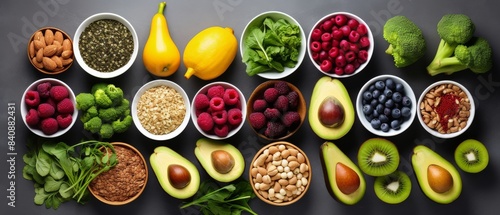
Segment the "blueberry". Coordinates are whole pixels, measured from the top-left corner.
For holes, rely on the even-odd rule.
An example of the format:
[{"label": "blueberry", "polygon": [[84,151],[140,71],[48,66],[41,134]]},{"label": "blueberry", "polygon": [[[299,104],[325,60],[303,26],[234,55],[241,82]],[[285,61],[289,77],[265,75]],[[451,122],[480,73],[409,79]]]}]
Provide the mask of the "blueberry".
[{"label": "blueberry", "polygon": [[383,123],[380,125],[380,129],[384,132],[388,132],[390,128],[390,127],[387,123]]},{"label": "blueberry", "polygon": [[402,113],[401,115],[401,110],[396,108],[394,109],[392,109],[391,114],[391,115],[393,119],[397,119],[401,117]]},{"label": "blueberry", "polygon": [[364,115],[369,114],[373,112],[373,110],[372,106],[367,104],[368,105],[364,105],[362,111],[363,109],[363,113],[366,114]]},{"label": "blueberry", "polygon": [[391,78],[389,78],[385,80],[385,83],[386,87],[392,90],[394,90],[396,86],[394,80]]},{"label": "blueberry", "polygon": [[374,91],[375,89],[375,88],[374,84],[373,84],[369,86],[368,89],[370,91]]},{"label": "blueberry", "polygon": [[386,96],[390,98],[392,98],[393,94],[393,91],[390,89],[386,88],[383,92],[385,96]]},{"label": "blueberry", "polygon": [[380,114],[381,113],[379,113],[375,110],[373,110],[372,114],[374,118],[378,118]]},{"label": "blueberry", "polygon": [[395,105],[395,104],[394,100],[390,99],[389,99],[385,102],[384,106],[385,104],[385,107],[389,108],[393,108]]},{"label": "blueberry", "polygon": [[382,113],[383,113],[384,109],[384,105],[380,104],[378,104],[375,109],[379,114]]},{"label": "blueberry", "polygon": [[376,89],[373,91],[372,92],[372,96],[375,100],[376,99],[381,95],[381,91],[380,91]]},{"label": "blueberry", "polygon": [[401,108],[401,113],[403,117],[410,117],[411,115],[411,109],[408,107],[405,107]]},{"label": "blueberry", "polygon": [[402,101],[402,97],[403,97],[401,93],[399,92],[394,92],[392,95],[392,100],[393,98],[394,102],[399,103]]},{"label": "blueberry", "polygon": [[403,93],[404,91],[404,87],[401,83],[397,83],[395,87],[395,90],[398,92]]},{"label": "blueberry", "polygon": [[389,122],[389,118],[385,115],[381,114],[383,115],[379,115],[379,117],[378,117],[380,121],[380,122],[385,123]]},{"label": "blueberry", "polygon": [[384,110],[383,114],[387,116],[391,116],[392,112],[393,111],[389,108],[384,108]]},{"label": "blueberry", "polygon": [[372,114],[371,114],[366,115],[365,113],[365,117],[368,122],[369,122],[374,118]]},{"label": "blueberry", "polygon": [[391,128],[397,130],[399,129],[401,125],[401,121],[399,120],[393,120],[389,123],[391,124]]},{"label": "blueberry", "polygon": [[374,99],[373,98],[370,102],[370,104],[372,107],[376,107],[379,103],[378,100]]},{"label": "blueberry", "polygon": [[369,101],[370,100],[373,98],[372,92],[368,91],[365,91],[362,96],[363,98],[364,99]]},{"label": "blueberry", "polygon": [[384,104],[386,102],[387,98],[384,94],[380,95],[378,98],[378,102]]},{"label": "blueberry", "polygon": [[370,122],[371,126],[375,129],[379,129],[381,125],[381,123],[379,119],[377,118],[373,118]]},{"label": "blueberry", "polygon": [[385,82],[381,80],[379,82],[378,80],[375,84],[375,88],[379,90],[383,90],[385,87]]},{"label": "blueberry", "polygon": [[402,98],[402,102],[403,106],[410,107],[412,103],[411,99],[407,96],[405,96]]}]

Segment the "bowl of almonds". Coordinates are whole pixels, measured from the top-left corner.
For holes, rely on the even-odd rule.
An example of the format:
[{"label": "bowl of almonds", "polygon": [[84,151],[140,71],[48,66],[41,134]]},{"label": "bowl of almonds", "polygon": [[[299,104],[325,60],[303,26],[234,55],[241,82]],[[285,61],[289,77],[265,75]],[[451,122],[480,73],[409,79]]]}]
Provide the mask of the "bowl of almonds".
[{"label": "bowl of almonds", "polygon": [[417,112],[418,118],[421,124],[426,131],[435,136],[441,138],[452,138],[458,136],[467,130],[472,123],[475,113],[475,106],[473,98],[469,91],[462,85],[454,81],[448,80],[444,80],[433,83],[425,89],[419,98],[418,103],[418,108]]},{"label": "bowl of almonds", "polygon": [[300,148],[293,144],[285,141],[278,141],[265,146],[258,151],[252,160],[249,173],[250,182],[256,196],[266,203],[277,206],[286,206],[294,203],[304,196],[310,186],[310,183],[312,174],[309,160],[305,153]]},{"label": "bowl of almonds", "polygon": [[45,27],[36,31],[31,37],[28,43],[27,53],[30,62],[37,70],[43,73],[52,75],[61,73],[67,70],[73,63],[74,59],[72,43],[72,39],[66,32],[54,27]]}]

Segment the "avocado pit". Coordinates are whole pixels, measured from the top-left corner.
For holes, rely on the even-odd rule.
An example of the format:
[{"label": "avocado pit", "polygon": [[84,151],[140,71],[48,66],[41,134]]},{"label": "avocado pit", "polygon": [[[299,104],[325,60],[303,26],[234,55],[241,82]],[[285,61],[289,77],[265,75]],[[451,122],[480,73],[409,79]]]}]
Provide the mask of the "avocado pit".
[{"label": "avocado pit", "polygon": [[172,186],[173,187],[177,189],[181,189],[185,187],[190,184],[191,179],[191,175],[187,169],[183,166],[176,164],[172,164],[168,166],[168,175],[169,181]]},{"label": "avocado pit", "polygon": [[318,112],[318,117],[322,125],[326,126],[327,127],[336,127],[342,124],[344,120],[345,116],[344,112],[344,108],[338,99],[332,96],[327,96],[322,102],[319,107]]},{"label": "avocado pit", "polygon": [[338,162],[336,166],[336,177],[335,177],[338,188],[341,192],[347,195],[353,193],[359,188],[360,184],[360,179],[358,175],[354,170],[347,166],[342,163]]},{"label": "avocado pit", "polygon": [[223,150],[216,150],[211,153],[211,159],[213,167],[216,171],[222,174],[223,174],[227,173],[231,171],[235,164],[235,160],[233,156],[229,153]]},{"label": "avocado pit", "polygon": [[444,193],[450,190],[453,186],[453,180],[452,176],[449,171],[448,171],[442,167],[434,164],[432,164],[428,166],[427,171],[427,177],[429,185],[433,191],[434,191],[438,193]]}]

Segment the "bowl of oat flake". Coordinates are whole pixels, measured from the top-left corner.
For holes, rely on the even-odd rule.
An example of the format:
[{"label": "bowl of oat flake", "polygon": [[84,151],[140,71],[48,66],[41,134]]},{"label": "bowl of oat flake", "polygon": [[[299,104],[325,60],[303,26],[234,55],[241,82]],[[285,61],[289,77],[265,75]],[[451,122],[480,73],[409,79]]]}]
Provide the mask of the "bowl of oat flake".
[{"label": "bowl of oat flake", "polygon": [[179,135],[186,127],[190,119],[190,101],[185,91],[177,84],[168,80],[155,80],[147,83],[141,87],[135,95],[131,107],[132,117],[135,125],[142,134],[151,139],[161,141],[171,139]]}]

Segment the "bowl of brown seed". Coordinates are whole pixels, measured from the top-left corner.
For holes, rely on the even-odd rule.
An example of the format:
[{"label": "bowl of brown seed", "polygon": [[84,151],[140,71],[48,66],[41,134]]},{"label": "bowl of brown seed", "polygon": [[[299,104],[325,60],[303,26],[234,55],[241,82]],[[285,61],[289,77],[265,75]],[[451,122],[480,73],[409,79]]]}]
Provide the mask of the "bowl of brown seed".
[{"label": "bowl of brown seed", "polygon": [[448,80],[442,80],[432,84],[425,89],[419,98],[418,103],[417,115],[420,123],[427,132],[439,138],[452,138],[458,136],[463,133],[469,128],[473,121],[475,113],[475,104],[472,96],[468,90],[462,85],[454,81]]},{"label": "bowl of brown seed", "polygon": [[87,73],[98,78],[114,78],[126,72],[133,64],[138,54],[139,47],[138,36],[132,25],[122,16],[112,13],[98,13],[89,17],[82,22],[77,29],[73,39],[74,54],[77,62]]},{"label": "bowl of brown seed", "polygon": [[72,39],[67,33],[60,29],[53,27],[43,27],[34,32],[34,34],[29,38],[27,51],[30,62],[38,71],[46,74],[53,75],[61,73],[67,70],[73,63],[74,59],[72,43]]}]

